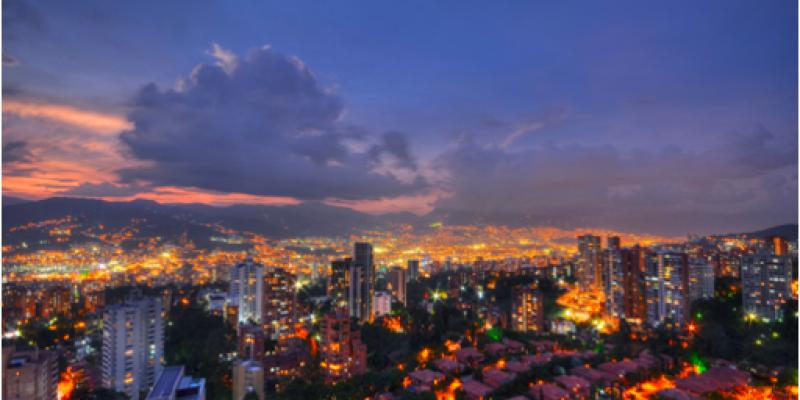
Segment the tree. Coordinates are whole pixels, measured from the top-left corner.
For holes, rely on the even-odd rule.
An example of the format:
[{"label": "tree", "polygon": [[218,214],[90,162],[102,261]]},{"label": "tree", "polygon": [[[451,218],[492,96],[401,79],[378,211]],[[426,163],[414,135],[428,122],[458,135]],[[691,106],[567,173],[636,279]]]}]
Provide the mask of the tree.
[{"label": "tree", "polygon": [[233,351],[236,343],[235,332],[221,317],[208,314],[197,305],[180,305],[173,308],[170,315],[170,323],[166,331],[165,345],[167,365],[185,365],[187,374],[205,377],[207,381],[207,393],[209,398],[218,399],[230,398],[230,389],[225,382],[225,378],[230,376],[231,366],[221,360],[220,355]]}]

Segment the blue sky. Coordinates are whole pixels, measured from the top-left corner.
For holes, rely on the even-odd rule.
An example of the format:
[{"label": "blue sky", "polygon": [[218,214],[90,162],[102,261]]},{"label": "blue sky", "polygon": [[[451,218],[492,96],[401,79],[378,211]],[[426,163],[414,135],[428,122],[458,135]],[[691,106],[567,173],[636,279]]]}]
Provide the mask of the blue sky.
[{"label": "blue sky", "polygon": [[[398,196],[424,196],[425,208],[444,207],[490,213],[505,208],[524,213],[555,215],[557,220],[576,211],[555,206],[565,201],[537,201],[557,188],[542,184],[549,170],[514,175],[534,166],[524,160],[554,148],[576,158],[571,165],[586,163],[581,151],[607,149],[628,165],[640,154],[681,154],[716,172],[702,180],[664,181],[669,164],[652,165],[649,174],[606,183],[604,193],[621,193],[659,181],[659,188],[690,202],[671,212],[692,215],[711,209],[722,213],[709,223],[720,229],[797,221],[797,2],[785,1],[757,2],[722,1],[580,3],[429,1],[389,2],[202,2],[8,1],[4,3],[3,55],[16,61],[3,65],[5,100],[65,106],[132,119],[138,91],[149,82],[166,92],[200,64],[213,65],[212,42],[241,59],[268,43],[279,57],[297,56],[313,73],[313,85],[334,92],[341,104],[335,130],[352,125],[364,132],[361,147],[375,146],[384,131],[401,131],[418,167],[403,174],[390,165],[368,167],[393,174],[407,190],[352,196],[346,201],[376,201]],[[497,181],[529,182],[523,204],[505,204],[508,194],[498,187],[498,198],[486,198],[477,206],[453,169],[466,140],[481,151],[498,152],[517,160],[513,166],[485,165],[493,174],[474,177],[473,187],[494,187]],[[57,129],[56,117],[3,113],[6,130],[2,143],[26,142],[31,154],[48,154],[29,130]],[[130,188],[131,181],[110,173],[99,178],[74,179],[55,190],[42,180],[4,188],[4,193],[34,197],[88,184]],[[764,151],[748,158],[786,158],[785,149],[793,149],[794,156],[776,166],[741,169],[742,161],[728,145],[734,137]],[[744,193],[781,180],[781,194],[756,204],[743,203]],[[129,169],[133,163],[162,161],[136,152],[131,140],[122,142],[120,169]],[[295,192],[232,187],[229,192],[307,200]],[[157,185],[217,191],[221,188],[191,179],[159,180]],[[595,211],[608,217],[570,222],[605,224],[620,220],[606,210],[615,203],[610,201]],[[153,190],[153,177],[136,173],[136,190]],[[587,164],[586,173],[602,180],[610,166]],[[602,189],[582,193],[564,191],[565,199],[598,194]],[[408,185],[408,174],[419,174],[425,185]],[[718,207],[699,199],[723,196]],[[731,215],[747,214],[739,224],[728,222]],[[107,170],[114,160],[102,160],[97,168]],[[474,155],[481,162],[492,158],[491,154]],[[648,207],[641,209],[642,219],[654,211]],[[82,128],[71,126],[58,131],[63,133]],[[586,211],[592,204],[574,204]],[[16,168],[29,170],[33,161]],[[714,194],[702,188],[716,187]]]}]

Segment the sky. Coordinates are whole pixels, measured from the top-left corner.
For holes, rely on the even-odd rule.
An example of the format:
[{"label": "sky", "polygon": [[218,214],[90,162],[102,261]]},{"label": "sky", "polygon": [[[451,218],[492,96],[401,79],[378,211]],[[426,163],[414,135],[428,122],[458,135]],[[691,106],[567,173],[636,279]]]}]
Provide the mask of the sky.
[{"label": "sky", "polygon": [[482,216],[519,215],[543,225],[597,227],[666,234],[729,232],[797,222],[797,3],[792,1],[620,2],[614,3],[425,1],[390,2],[244,1],[170,2],[44,1],[3,1],[3,195],[35,199],[53,196],[95,197],[110,200],[150,199],[166,203],[249,204],[284,205],[315,201],[371,213],[450,211]]}]

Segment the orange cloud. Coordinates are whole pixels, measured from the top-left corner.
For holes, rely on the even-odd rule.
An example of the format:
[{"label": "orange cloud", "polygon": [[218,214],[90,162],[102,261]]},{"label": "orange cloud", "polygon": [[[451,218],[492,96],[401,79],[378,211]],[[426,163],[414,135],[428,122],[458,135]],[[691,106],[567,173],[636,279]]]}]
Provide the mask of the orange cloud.
[{"label": "orange cloud", "polygon": [[132,124],[123,117],[111,114],[107,114],[84,110],[75,107],[52,104],[37,103],[12,100],[7,100],[3,102],[3,112],[25,118],[40,118],[84,128],[93,132],[101,134],[114,134],[132,128]]},{"label": "orange cloud", "polygon": [[423,194],[402,196],[390,198],[383,198],[371,200],[347,200],[332,198],[325,199],[324,203],[334,206],[349,208],[358,211],[376,215],[389,213],[410,212],[419,215],[424,215],[432,211],[437,200],[449,196],[449,193],[437,190],[434,190]]},{"label": "orange cloud", "polygon": [[196,189],[166,186],[164,187],[158,187],[149,192],[137,194],[133,196],[123,197],[107,197],[101,199],[109,201],[129,201],[137,199],[143,199],[152,200],[161,203],[181,204],[196,203],[200,203],[220,206],[238,204],[265,205],[292,205],[301,204],[300,200],[294,198],[281,196],[258,196],[239,193],[226,193],[214,192]]}]

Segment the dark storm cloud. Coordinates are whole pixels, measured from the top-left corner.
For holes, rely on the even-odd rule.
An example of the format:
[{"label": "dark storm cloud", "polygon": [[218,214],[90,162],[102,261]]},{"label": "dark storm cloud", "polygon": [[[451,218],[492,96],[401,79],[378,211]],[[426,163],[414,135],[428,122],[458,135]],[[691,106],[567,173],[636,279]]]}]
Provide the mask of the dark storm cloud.
[{"label": "dark storm cloud", "polygon": [[413,170],[417,170],[416,159],[412,156],[407,138],[402,132],[390,131],[383,134],[381,139],[381,143],[372,146],[369,152],[370,156],[374,163],[379,163],[382,156],[387,155],[393,157],[397,165],[403,168]]},{"label": "dark storm cloud", "polygon": [[[215,45],[209,53],[217,58],[217,64],[197,66],[189,77],[179,82],[177,89],[161,90],[152,84],[142,88],[131,104],[132,110],[128,116],[135,128],[119,136],[133,158],[150,162],[146,167],[119,170],[123,182],[145,181],[155,185],[187,186],[226,192],[289,196],[305,199],[322,199],[328,197],[347,199],[375,198],[411,193],[426,186],[420,178],[405,184],[375,164],[374,153],[388,153],[402,161],[400,168],[414,167],[403,134],[385,134],[380,143],[371,145],[364,140],[367,135],[357,129],[344,126],[340,120],[344,110],[342,100],[330,89],[324,88],[301,60],[276,53],[266,47],[253,51],[244,60]],[[347,141],[362,141],[366,151],[356,151]]]},{"label": "dark storm cloud", "polygon": [[2,145],[3,164],[19,163],[32,161],[33,157],[26,142],[22,141],[10,141]]},{"label": "dark storm cloud", "polygon": [[453,196],[439,201],[437,207],[444,210],[468,211],[479,214],[516,213],[537,218],[539,223],[553,223],[571,226],[603,226],[670,233],[707,232],[712,227],[737,229],[746,226],[761,226],[796,221],[797,187],[796,160],[791,152],[797,150],[793,140],[781,140],[760,126],[750,133],[728,135],[710,150],[691,151],[675,146],[656,148],[624,149],[609,145],[544,145],[522,150],[507,150],[495,145],[480,145],[466,136],[436,160],[436,167],[447,173],[445,184]]},{"label": "dark storm cloud", "polygon": [[18,63],[17,59],[10,55],[3,53],[2,56],[2,65],[5,66],[12,67],[17,65]]}]

